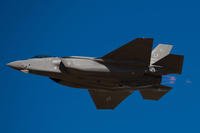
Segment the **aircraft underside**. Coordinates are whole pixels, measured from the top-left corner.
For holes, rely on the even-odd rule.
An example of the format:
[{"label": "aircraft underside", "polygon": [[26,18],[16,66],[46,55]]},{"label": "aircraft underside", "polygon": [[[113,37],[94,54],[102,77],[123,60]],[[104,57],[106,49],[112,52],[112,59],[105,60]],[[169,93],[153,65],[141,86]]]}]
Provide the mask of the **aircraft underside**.
[{"label": "aircraft underside", "polygon": [[135,76],[133,75],[127,78],[128,77],[120,77],[120,78],[112,76],[112,75],[107,77],[107,78],[101,76],[97,76],[98,74],[85,75],[69,73],[67,73],[63,75],[58,77],[56,76],[50,78],[60,84],[77,88],[84,88],[86,89],[91,88],[95,88],[99,90],[122,90],[129,90],[136,89],[139,87],[150,85],[156,85],[160,84],[161,80],[161,76],[149,76],[151,75]]}]

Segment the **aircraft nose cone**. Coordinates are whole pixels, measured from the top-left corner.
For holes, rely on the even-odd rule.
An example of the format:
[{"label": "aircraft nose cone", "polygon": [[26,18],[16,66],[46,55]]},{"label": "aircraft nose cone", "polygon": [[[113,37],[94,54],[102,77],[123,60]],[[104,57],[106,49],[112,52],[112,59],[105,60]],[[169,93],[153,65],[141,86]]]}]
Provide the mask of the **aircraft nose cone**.
[{"label": "aircraft nose cone", "polygon": [[11,62],[7,64],[6,65],[10,67],[15,69],[20,70],[24,69],[25,67],[21,61],[13,61],[15,62]]}]

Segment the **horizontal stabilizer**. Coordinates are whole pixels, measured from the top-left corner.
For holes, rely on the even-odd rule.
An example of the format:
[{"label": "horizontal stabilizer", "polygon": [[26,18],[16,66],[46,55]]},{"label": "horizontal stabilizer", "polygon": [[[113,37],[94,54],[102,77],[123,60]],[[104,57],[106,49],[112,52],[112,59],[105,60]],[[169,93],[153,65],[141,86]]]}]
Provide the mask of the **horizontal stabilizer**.
[{"label": "horizontal stabilizer", "polygon": [[163,96],[170,90],[171,90],[171,87],[159,85],[160,86],[156,86],[142,89],[139,90],[143,98],[143,99],[154,100],[158,100]]},{"label": "horizontal stabilizer", "polygon": [[92,90],[88,90],[95,104],[97,109],[113,109],[122,102],[125,98],[129,96],[132,92],[126,91],[108,91]]},{"label": "horizontal stabilizer", "polygon": [[144,66],[149,66],[150,62],[152,47],[153,39],[149,38],[138,38],[134,40],[113,51],[102,57],[100,58],[110,60],[127,61],[140,61],[144,63]]},{"label": "horizontal stabilizer", "polygon": [[151,62],[150,63],[151,65],[163,58],[169,54],[173,46],[172,45],[164,44],[159,44],[157,47],[152,50],[151,57]]},{"label": "horizontal stabilizer", "polygon": [[168,55],[162,59],[153,64],[153,65],[160,66],[162,67],[163,73],[164,74],[181,74],[182,70],[183,60],[184,60],[184,56],[180,55],[168,54],[170,55]]}]

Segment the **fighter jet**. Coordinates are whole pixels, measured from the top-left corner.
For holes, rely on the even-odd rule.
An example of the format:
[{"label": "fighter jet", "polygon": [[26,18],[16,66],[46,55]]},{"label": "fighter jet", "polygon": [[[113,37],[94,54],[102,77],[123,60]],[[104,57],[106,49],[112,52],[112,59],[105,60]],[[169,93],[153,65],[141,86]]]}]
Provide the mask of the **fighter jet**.
[{"label": "fighter jet", "polygon": [[48,77],[52,80],[59,84],[76,88],[80,88],[88,90],[89,93],[95,104],[97,109],[114,109],[118,105],[127,97],[137,90],[141,93],[143,99],[154,100],[158,100],[170,90],[171,90],[171,87],[161,85],[162,77],[163,75],[172,74],[181,74],[184,56],[180,55],[170,54],[171,48],[172,50],[172,45],[164,44],[159,44],[156,48],[152,50],[153,38],[138,38],[109,53],[101,57],[94,58],[90,57],[73,56],[61,57],[36,56],[32,58],[25,60],[21,60],[8,63],[7,65],[17,70],[27,73],[35,74],[44,76]]}]

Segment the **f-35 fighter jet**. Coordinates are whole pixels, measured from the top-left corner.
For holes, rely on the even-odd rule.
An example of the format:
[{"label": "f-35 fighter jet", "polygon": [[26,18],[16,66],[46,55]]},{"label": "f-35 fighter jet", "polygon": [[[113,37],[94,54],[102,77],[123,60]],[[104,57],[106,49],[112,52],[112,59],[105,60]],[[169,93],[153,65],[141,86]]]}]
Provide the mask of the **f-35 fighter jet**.
[{"label": "f-35 fighter jet", "polygon": [[49,77],[52,80],[60,84],[76,88],[82,88],[87,89],[93,100],[95,104],[97,109],[113,109],[128,96],[134,92],[132,91],[138,90],[141,94],[144,99],[154,100],[158,100],[169,91],[171,87],[161,85],[162,75],[173,74],[181,74],[182,70],[183,61],[184,57],[182,55],[178,55],[170,54],[171,48],[172,50],[172,45],[160,44],[153,50],[152,49],[153,39],[149,38],[138,38],[111,52],[101,57],[97,58],[75,56],[63,57],[55,57],[37,56],[33,58],[25,60],[15,61],[7,64],[8,66],[26,73],[30,73]]}]

